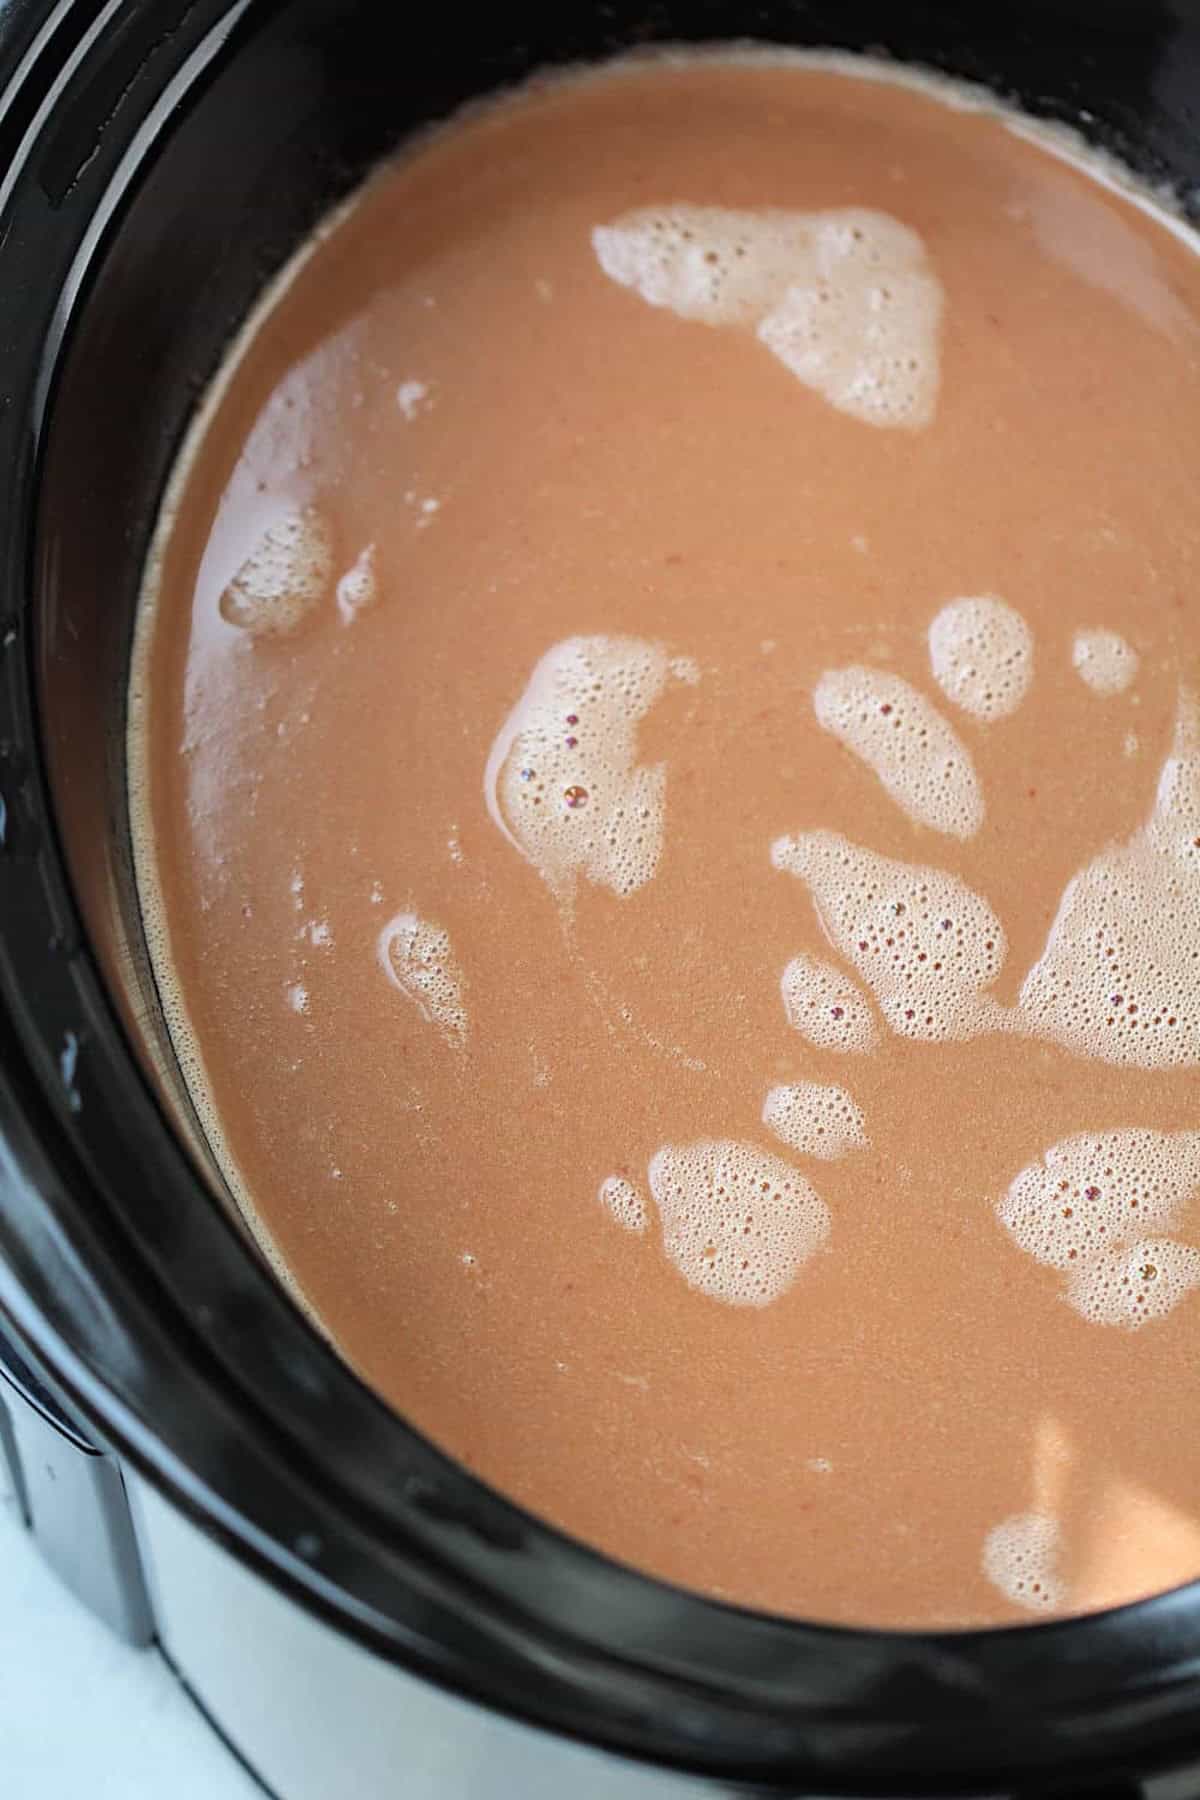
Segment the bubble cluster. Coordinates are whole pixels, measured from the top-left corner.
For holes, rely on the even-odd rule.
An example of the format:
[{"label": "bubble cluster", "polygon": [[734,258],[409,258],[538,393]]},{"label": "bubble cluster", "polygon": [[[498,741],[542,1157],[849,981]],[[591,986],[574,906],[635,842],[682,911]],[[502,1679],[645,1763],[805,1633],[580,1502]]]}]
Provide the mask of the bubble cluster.
[{"label": "bubble cluster", "polygon": [[892,798],[916,824],[966,840],[977,832],[984,818],[983,794],[969,754],[953,729],[928,700],[897,675],[860,665],[823,674],[813,695],[817,721],[869,767]]},{"label": "bubble cluster", "polygon": [[926,1041],[962,1040],[1005,1026],[1006,1014],[985,991],[1001,970],[1008,946],[1000,922],[986,902],[955,877],[936,869],[894,861],[851,843],[839,834],[821,830],[778,839],[771,850],[773,866],[799,877],[808,887],[822,925],[833,944],[869,985],[889,1026],[898,1035]]},{"label": "bubble cluster", "polygon": [[467,1041],[468,1019],[463,997],[463,979],[446,930],[412,912],[400,912],[383,927],[377,940],[380,965],[399,990],[416,1003],[424,1019],[438,1026],[449,1041],[460,1047]]},{"label": "bubble cluster", "polygon": [[759,323],[757,337],[802,381],[842,412],[872,426],[917,429],[929,423],[935,410],[939,379],[939,330],[942,305],[942,287],[926,263],[921,239],[897,221],[879,213],[849,212],[819,216],[814,225],[815,272],[790,285],[779,306]]},{"label": "bubble cluster", "polygon": [[627,637],[578,637],[555,646],[539,662],[522,697],[495,740],[486,769],[485,791],[492,818],[561,898],[569,897],[578,874],[622,897],[634,893],[654,876],[663,845],[666,766],[636,764],[636,727],[673,675],[663,647]]},{"label": "bubble cluster", "polygon": [[645,1198],[638,1186],[623,1177],[613,1175],[608,1177],[601,1183],[598,1198],[615,1222],[630,1232],[641,1233],[645,1230],[648,1216]]},{"label": "bubble cluster", "polygon": [[825,1243],[830,1231],[829,1211],[809,1183],[787,1163],[753,1145],[732,1140],[703,1140],[684,1146],[665,1146],[656,1153],[649,1166],[649,1182],[662,1224],[664,1250],[689,1285],[728,1305],[765,1306],[788,1290],[804,1262]]},{"label": "bubble cluster", "polygon": [[592,233],[593,248],[604,273],[617,283],[631,289],[652,306],[668,309],[681,318],[713,326],[754,325],[783,297],[792,281],[809,273],[812,266],[812,215],[773,209],[744,212],[717,207],[678,205],[664,209],[646,208],[630,212]]},{"label": "bubble cluster", "polygon": [[1097,1322],[1135,1327],[1165,1315],[1200,1279],[1200,1253],[1186,1245],[1145,1235],[1173,1227],[1200,1187],[1200,1133],[1125,1129],[1076,1135],[1048,1148],[1041,1161],[1020,1172],[997,1207],[997,1216],[1019,1247],[1040,1262],[1069,1275],[1067,1300],[1085,1317]]},{"label": "bubble cluster", "polygon": [[1092,1322],[1134,1328],[1167,1315],[1181,1299],[1200,1284],[1200,1250],[1172,1239],[1145,1239],[1105,1252],[1071,1274],[1066,1297],[1075,1310]]},{"label": "bubble cluster", "polygon": [[771,209],[754,211],[681,205],[636,210],[593,232],[593,247],[604,273],[651,304],[705,325],[754,328],[760,341],[799,379],[840,411],[871,425],[920,428],[934,416],[939,379],[939,335],[943,296],[918,235],[890,215],[865,209],[808,213]]},{"label": "bubble cluster", "polygon": [[1042,954],[1025,979],[1018,999],[1022,1027],[1077,1052],[1114,1064],[1156,1069],[1200,1063],[1200,724],[1194,699],[1185,693],[1181,698],[1173,752],[1162,766],[1152,818],[1127,843],[1110,846],[1072,878],[1062,896]]},{"label": "bubble cluster", "polygon": [[266,530],[219,599],[219,612],[225,622],[246,632],[253,637],[281,635],[293,630],[303,618],[324,600],[332,579],[334,564],[332,536],[325,518],[313,507],[287,514]]},{"label": "bubble cluster", "polygon": [[1020,1247],[1047,1265],[1066,1272],[1092,1255],[1144,1230],[1169,1227],[1200,1182],[1200,1133],[1165,1133],[1144,1129],[1122,1129],[1104,1133],[1084,1133],[1062,1140],[1044,1152],[1041,1163],[1030,1165],[1015,1178],[998,1209],[1000,1219]]},{"label": "bubble cluster", "polygon": [[371,542],[360,554],[352,566],[337,582],[336,597],[339,614],[344,624],[351,624],[359,613],[376,602],[378,591],[375,544]]},{"label": "bubble cluster", "polygon": [[868,999],[854,983],[833,965],[801,953],[786,965],[781,980],[781,994],[788,1023],[816,1047],[863,1054],[875,1048],[880,1038]]},{"label": "bubble cluster", "polygon": [[1067,1587],[1059,1571],[1061,1530],[1057,1520],[1041,1514],[1027,1513],[1010,1517],[992,1529],[985,1538],[981,1565],[986,1579],[1012,1602],[1030,1612],[1047,1612],[1063,1607],[1068,1599]]},{"label": "bubble cluster", "polygon": [[415,379],[407,379],[400,384],[397,390],[396,398],[398,407],[406,422],[412,423],[426,407],[429,393],[428,383]]},{"label": "bubble cluster", "polygon": [[782,1141],[799,1153],[824,1160],[836,1160],[851,1150],[867,1147],[869,1141],[862,1111],[849,1093],[840,1086],[804,1082],[773,1087],[765,1099],[762,1114],[763,1123]]},{"label": "bubble cluster", "polygon": [[1136,677],[1140,659],[1133,647],[1121,635],[1108,630],[1097,629],[1077,632],[1072,649],[1073,666],[1082,680],[1097,696],[1108,697],[1124,692]]},{"label": "bubble cluster", "polygon": [[995,597],[980,596],[953,600],[940,610],[929,627],[928,642],[932,674],[948,700],[983,723],[1011,716],[1027,695],[1033,672],[1033,640],[1025,620],[1013,608]]}]

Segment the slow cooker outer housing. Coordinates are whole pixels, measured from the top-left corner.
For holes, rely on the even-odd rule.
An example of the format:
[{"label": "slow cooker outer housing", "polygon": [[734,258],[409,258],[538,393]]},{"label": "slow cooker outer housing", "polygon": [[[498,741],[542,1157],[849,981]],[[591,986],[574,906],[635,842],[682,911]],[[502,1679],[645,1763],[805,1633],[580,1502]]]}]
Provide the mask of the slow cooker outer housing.
[{"label": "slow cooker outer housing", "polygon": [[[139,934],[123,799],[124,692],[132,613],[157,502],[190,413],[256,292],[326,209],[414,126],[537,66],[659,41],[739,37],[874,48],[985,80],[1042,113],[1071,120],[1191,202],[1200,194],[1200,4],[1033,3],[1009,7],[690,0],[412,13],[369,0],[7,1],[0,26],[0,532],[0,1318],[75,1420],[123,1461],[169,1645],[171,1567],[228,1568],[245,1613],[255,1591],[370,1667],[465,1698],[463,1732],[513,1718],[641,1762],[606,1760],[614,1794],[686,1770],[688,1791],[921,1794],[1200,1792],[1200,1594],[1195,1587],[1088,1620],[988,1633],[905,1635],[816,1628],[724,1607],[638,1576],[550,1530],[478,1483],[395,1417],[345,1369],[277,1287],[185,1140],[190,1126]],[[189,1642],[222,1646],[227,1676],[267,1650],[220,1608],[229,1583],[195,1583]],[[331,1690],[301,1692],[292,1660],[280,1654],[271,1679],[292,1719],[346,1729]],[[396,1770],[395,1793],[451,1792],[412,1781]],[[253,1760],[254,1716],[235,1730]]]}]

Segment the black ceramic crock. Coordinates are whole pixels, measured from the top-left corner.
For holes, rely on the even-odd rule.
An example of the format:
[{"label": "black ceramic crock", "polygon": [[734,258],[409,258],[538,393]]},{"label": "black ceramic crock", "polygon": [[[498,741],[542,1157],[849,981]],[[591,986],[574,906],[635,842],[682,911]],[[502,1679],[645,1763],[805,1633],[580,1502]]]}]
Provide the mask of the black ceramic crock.
[{"label": "black ceramic crock", "polygon": [[133,610],[157,501],[195,403],[263,283],[322,214],[413,127],[536,67],[658,41],[732,38],[869,48],[987,82],[1042,115],[1065,119],[1200,206],[1200,5],[1186,0],[1031,0],[974,6],[898,0],[562,0],[556,7],[371,4],[371,0],[7,0],[0,21],[0,1324],[79,1427],[260,1577],[348,1639],[485,1708],[725,1791],[803,1794],[1197,1793],[1200,1781],[1200,1590],[1189,1588],[1084,1621],[961,1634],[913,1635],[821,1628],[721,1606],[634,1574],[541,1525],[447,1460],[353,1378],[284,1296],[187,1149],[133,895],[123,773],[124,688]]}]

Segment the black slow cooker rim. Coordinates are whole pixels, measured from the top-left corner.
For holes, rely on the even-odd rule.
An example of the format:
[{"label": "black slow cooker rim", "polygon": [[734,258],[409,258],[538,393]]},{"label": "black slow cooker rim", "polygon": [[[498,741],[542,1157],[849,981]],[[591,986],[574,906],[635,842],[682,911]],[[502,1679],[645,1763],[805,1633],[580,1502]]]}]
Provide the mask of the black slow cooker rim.
[{"label": "black slow cooker rim", "polygon": [[[56,833],[38,714],[38,662],[48,647],[30,627],[53,570],[38,502],[63,370],[120,220],[164,141],[238,56],[317,38],[318,0],[64,1],[0,16],[0,145],[11,158],[0,194],[0,438],[11,472],[0,506],[0,1230],[0,1309],[44,1374],[100,1436],[237,1554],[341,1630],[439,1683],[552,1729],[676,1766],[771,1784],[805,1778],[827,1791],[886,1791],[917,1777],[924,1792],[994,1791],[999,1780],[1169,1764],[1197,1742],[1200,1589],[1194,1586],[1087,1620],[990,1632],[901,1635],[804,1624],[721,1606],[621,1567],[530,1517],[444,1457],[357,1382],[251,1255],[184,1153],[136,1064],[87,943]],[[618,6],[562,55],[631,40],[639,8]],[[485,65],[497,81],[520,72],[508,47],[519,39],[511,13]],[[703,0],[695,35],[727,34],[733,8]],[[795,8],[756,8],[764,34],[785,36]],[[844,42],[872,43],[884,34],[846,18]],[[446,48],[427,51],[447,91]]]}]

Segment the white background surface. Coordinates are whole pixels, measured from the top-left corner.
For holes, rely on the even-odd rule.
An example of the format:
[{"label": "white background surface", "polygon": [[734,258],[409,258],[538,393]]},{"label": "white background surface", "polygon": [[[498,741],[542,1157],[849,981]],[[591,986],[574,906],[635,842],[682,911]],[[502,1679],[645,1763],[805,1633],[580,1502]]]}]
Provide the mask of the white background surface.
[{"label": "white background surface", "polygon": [[12,1800],[262,1800],[262,1791],[220,1742],[156,1652],[127,1648],[86,1612],[42,1562],[21,1523],[0,1459],[0,1791]]}]

